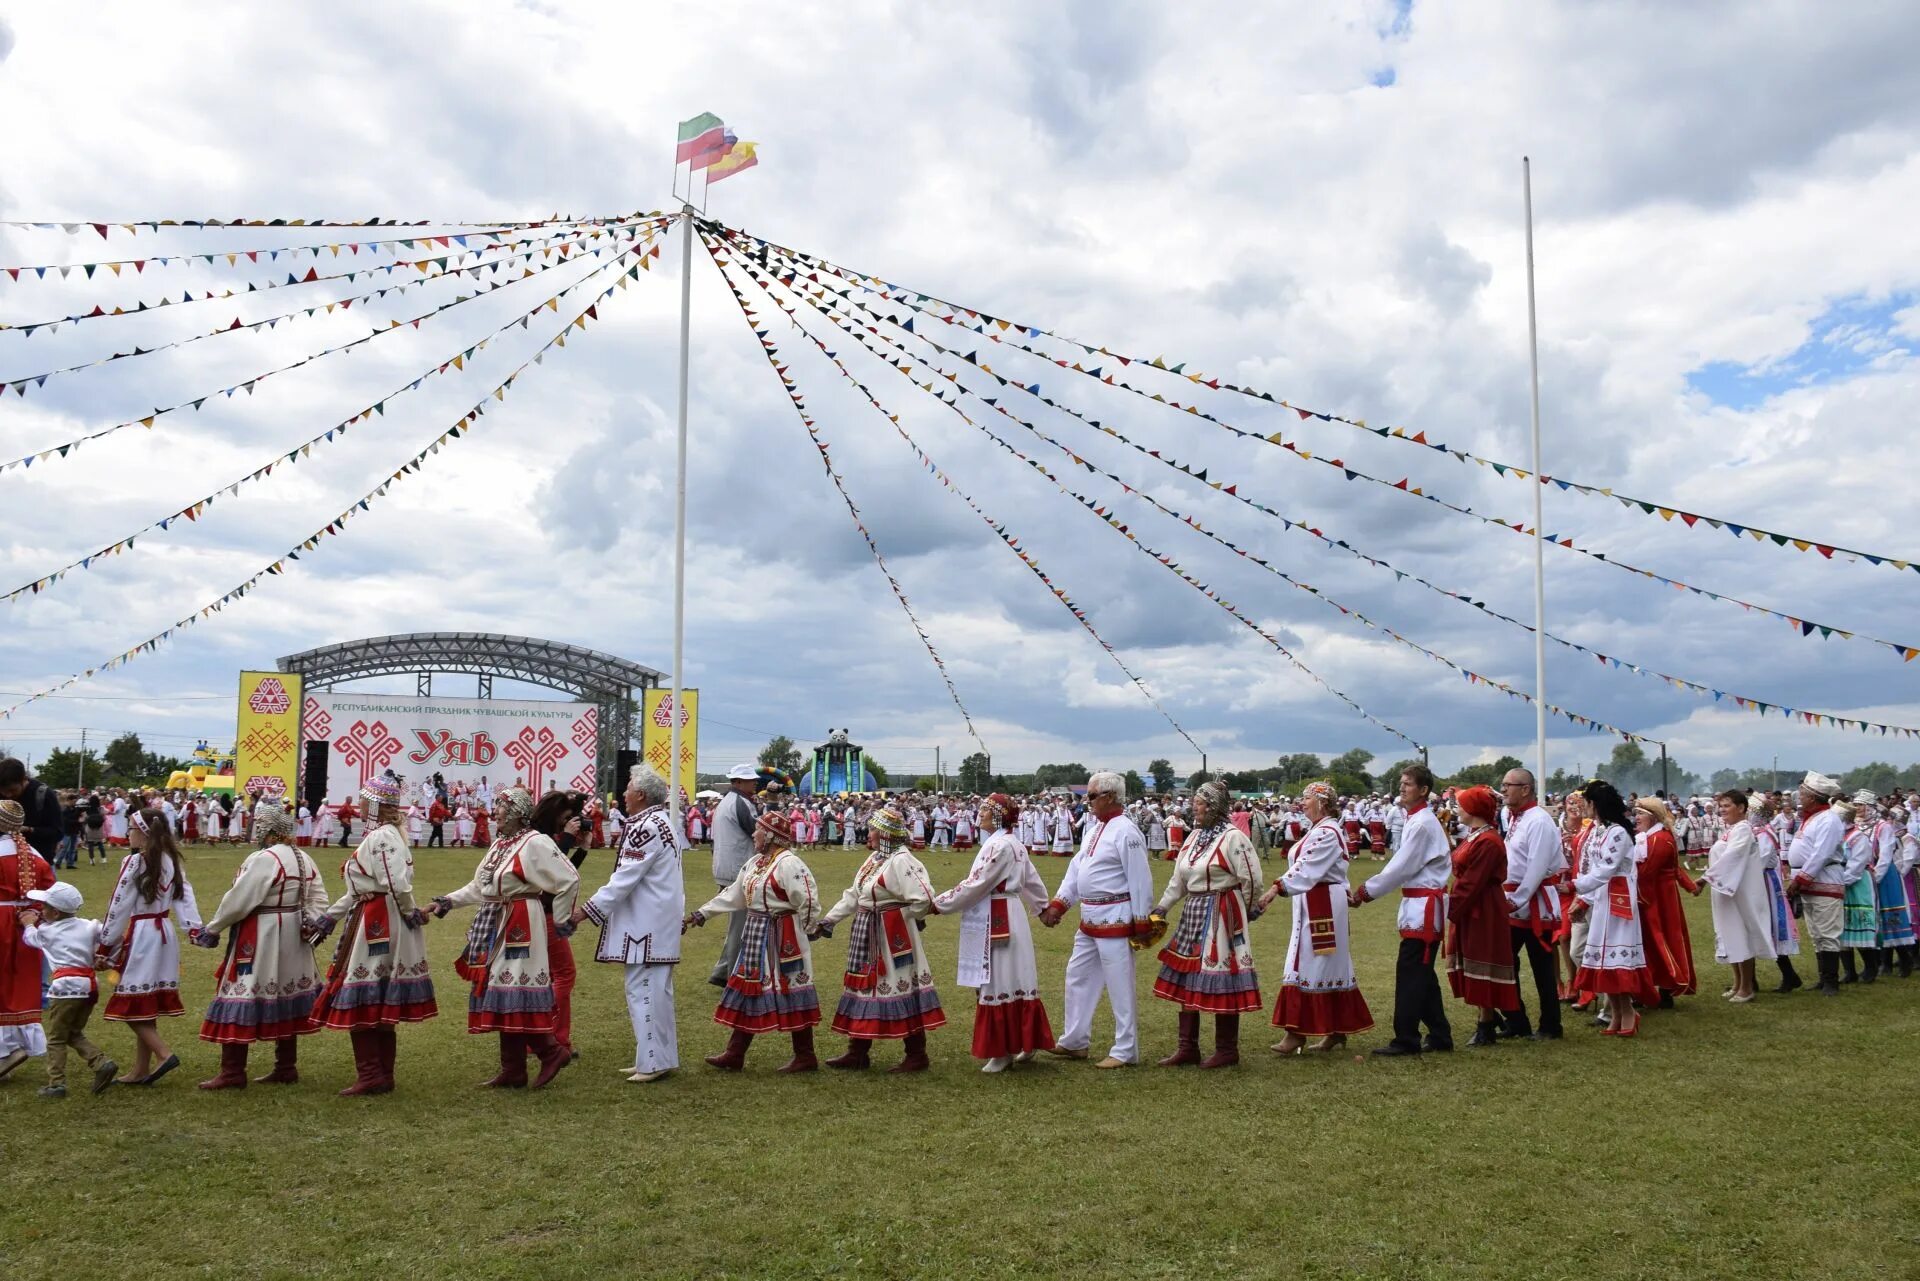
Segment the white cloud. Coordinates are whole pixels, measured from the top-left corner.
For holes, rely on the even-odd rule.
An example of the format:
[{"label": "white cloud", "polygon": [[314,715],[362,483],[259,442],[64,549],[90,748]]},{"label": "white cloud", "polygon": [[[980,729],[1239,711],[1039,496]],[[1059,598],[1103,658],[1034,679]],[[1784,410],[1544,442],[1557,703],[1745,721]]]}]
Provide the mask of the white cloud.
[{"label": "white cloud", "polygon": [[[1548,469],[1752,522],[1897,554],[1915,552],[1899,488],[1916,369],[1890,348],[1866,369],[1735,412],[1688,390],[1686,373],[1712,361],[1761,366],[1797,350],[1836,298],[1908,298],[1920,285],[1920,251],[1905,232],[1920,196],[1920,73],[1908,58],[1920,21],[1899,9],[1814,12],[1786,3],[1694,12],[1545,3],[1518,11],[1378,3],[1352,15],[1238,11],[1197,22],[1159,6],[953,10],[802,4],[773,26],[746,8],[662,13],[639,45],[623,6],[352,2],[313,10],[204,5],[190,24],[129,2],[21,13],[0,29],[0,114],[41,123],[11,140],[0,217],[590,215],[662,202],[672,122],[710,108],[762,145],[761,167],[712,193],[718,217],[843,262],[1120,350],[1173,357],[1320,407],[1417,427],[1479,453],[1524,458],[1527,417],[1518,155],[1534,156]],[[6,729],[33,743],[106,720],[163,734],[226,733],[224,708],[168,696],[229,690],[234,668],[349,636],[458,626],[555,636],[666,666],[678,261],[671,253],[460,441],[280,577],[155,653],[72,692],[144,700],[43,702]],[[711,720],[701,754],[723,768],[768,732],[840,725],[915,770],[967,747],[959,719],[715,274],[696,273],[688,659]],[[1065,758],[1124,766],[1193,753],[1064,611],[775,313],[766,316],[864,515],[1004,767]],[[843,341],[844,357],[944,469],[1033,552],[1218,766],[1364,744],[1391,760],[1404,750],[951,415]],[[0,647],[7,689],[33,688],[139,640],[253,572],[430,439],[545,336],[536,323],[289,470],[8,612]],[[546,296],[544,278],[210,407],[90,446],[75,458],[7,475],[6,585],[27,580],[282,453]],[[1913,665],[1552,552],[1548,596],[1556,631],[1611,653],[1768,700],[1920,724]],[[1228,477],[1269,505],[1519,617],[1531,616],[1529,545],[1006,352],[994,360],[1141,442]],[[1431,743],[1442,766],[1527,744],[1531,710],[1466,683],[1069,468],[1062,479],[1106,503],[1380,717]],[[1273,524],[1055,413],[1035,425],[1330,595],[1491,676],[1531,686],[1531,639]],[[1845,627],[1913,640],[1905,577],[1663,524],[1556,491],[1547,520],[1616,557]],[[0,451],[12,456],[243,378],[453,293],[451,288],[59,379],[0,405]],[[1840,767],[1902,746],[1738,716],[1557,648],[1548,655],[1554,702],[1663,738],[1693,768],[1783,756]],[[1213,413],[1505,517],[1528,514],[1529,491],[1450,461],[1221,394]],[[315,286],[0,341],[0,376],[15,376],[319,296]],[[0,321],[204,287],[211,272],[153,270],[90,283],[0,282]],[[121,253],[92,234],[0,232],[0,262],[75,261]],[[1591,762],[1606,745],[1563,724],[1554,759]],[[308,239],[238,230],[174,238],[223,247]],[[1890,332],[1920,334],[1908,305]]]}]

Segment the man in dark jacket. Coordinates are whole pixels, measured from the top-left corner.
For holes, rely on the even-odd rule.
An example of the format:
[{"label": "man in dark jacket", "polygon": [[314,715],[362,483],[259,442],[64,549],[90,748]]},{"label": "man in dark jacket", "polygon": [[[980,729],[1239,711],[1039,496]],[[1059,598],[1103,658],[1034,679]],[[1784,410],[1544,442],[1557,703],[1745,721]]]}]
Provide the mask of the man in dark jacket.
[{"label": "man in dark jacket", "polygon": [[51,864],[58,852],[62,828],[61,807],[57,793],[43,782],[29,777],[24,763],[14,757],[0,758],[0,799],[16,800],[22,807],[25,815],[24,830],[32,847]]}]

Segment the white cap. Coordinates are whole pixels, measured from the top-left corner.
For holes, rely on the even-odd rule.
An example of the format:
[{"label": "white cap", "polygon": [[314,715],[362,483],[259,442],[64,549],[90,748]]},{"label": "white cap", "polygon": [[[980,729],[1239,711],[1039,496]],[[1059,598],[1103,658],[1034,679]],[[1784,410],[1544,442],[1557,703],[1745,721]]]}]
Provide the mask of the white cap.
[{"label": "white cap", "polygon": [[757,767],[752,764],[740,764],[732,768],[728,773],[728,779],[734,781],[757,781],[759,777]]},{"label": "white cap", "polygon": [[30,890],[25,896],[30,900],[42,903],[65,914],[77,913],[83,905],[83,895],[78,887],[68,882],[56,881],[44,890]]},{"label": "white cap", "polygon": [[1816,772],[1809,772],[1800,785],[1802,789],[1831,800],[1840,796],[1843,790],[1842,785],[1835,779]]},{"label": "white cap", "polygon": [[1857,791],[1851,800],[1857,805],[1878,806],[1878,796],[1871,789],[1863,788]]}]

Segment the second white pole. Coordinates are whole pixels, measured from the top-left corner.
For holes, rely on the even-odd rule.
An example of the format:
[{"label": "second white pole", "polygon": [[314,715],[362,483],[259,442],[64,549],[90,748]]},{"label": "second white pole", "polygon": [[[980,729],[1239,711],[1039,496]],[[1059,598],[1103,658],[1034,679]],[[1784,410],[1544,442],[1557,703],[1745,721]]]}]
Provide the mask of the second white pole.
[{"label": "second white pole", "polygon": [[683,261],[678,384],[672,668],[671,672],[669,798],[670,816],[677,831],[682,819],[681,773],[684,634],[689,365],[690,355],[690,306],[694,212],[691,205],[685,205],[680,216],[683,228]]},{"label": "second white pole", "polygon": [[1536,768],[1536,784],[1539,795],[1545,796],[1547,773],[1547,707],[1545,685],[1544,555],[1542,458],[1532,207],[1529,157],[1523,157],[1527,291],[1531,390],[1532,456],[1534,503],[1534,540]]}]

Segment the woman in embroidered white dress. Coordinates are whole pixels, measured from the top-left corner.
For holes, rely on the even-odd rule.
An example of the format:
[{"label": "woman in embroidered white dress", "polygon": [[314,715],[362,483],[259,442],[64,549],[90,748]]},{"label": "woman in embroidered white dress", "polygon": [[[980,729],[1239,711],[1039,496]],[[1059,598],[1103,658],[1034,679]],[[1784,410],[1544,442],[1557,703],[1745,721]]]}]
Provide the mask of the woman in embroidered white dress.
[{"label": "woman in embroidered white dress", "polygon": [[[1187,836],[1165,888],[1150,918],[1156,931],[1164,931],[1168,910],[1184,899],[1179,926],[1159,954],[1161,967],[1153,995],[1179,1005],[1177,1050],[1158,1064],[1171,1067],[1193,1064],[1212,1069],[1238,1064],[1238,1027],[1241,1013],[1261,1009],[1262,1002],[1249,940],[1249,924],[1259,913],[1251,904],[1258,887],[1265,883],[1259,857],[1249,838],[1228,820],[1229,793],[1223,783],[1209,780],[1194,795],[1196,830]],[[1203,1061],[1199,1052],[1200,1019],[1204,1011],[1215,1015],[1215,1050]]]},{"label": "woman in embroidered white dress", "polygon": [[151,1085],[179,1065],[179,1060],[159,1033],[157,1019],[185,1013],[179,996],[180,928],[195,936],[201,928],[200,912],[169,826],[158,810],[142,810],[131,819],[134,850],[123,860],[101,929],[99,950],[107,965],[120,975],[102,1017],[127,1024],[138,1042],[130,1071],[118,1079],[121,1084]]},{"label": "woman in embroidered white dress", "polygon": [[1585,846],[1587,870],[1575,878],[1575,893],[1589,905],[1589,931],[1574,984],[1579,991],[1599,993],[1605,997],[1607,1022],[1603,1035],[1635,1036],[1640,1020],[1632,1005],[1657,1005],[1660,995],[1647,965],[1639,909],[1635,847],[1623,799],[1611,783],[1594,779],[1581,789],[1596,822]]},{"label": "woman in embroidered white dress", "polygon": [[1755,841],[1756,876],[1763,882],[1767,899],[1767,917],[1770,928],[1770,950],[1782,978],[1775,992],[1786,993],[1804,986],[1791,959],[1800,951],[1799,927],[1785,889],[1790,877],[1773,822],[1774,816],[1771,799],[1765,792],[1755,791],[1748,798],[1747,819]]},{"label": "woman in embroidered white dress", "polygon": [[1715,797],[1725,831],[1711,846],[1708,865],[1702,877],[1711,891],[1711,905],[1716,941],[1716,959],[1733,966],[1734,984],[1723,996],[1736,1004],[1754,1000],[1756,957],[1773,953],[1768,897],[1762,864],[1771,854],[1758,848],[1748,816],[1748,803],[1745,792],[1730,789]]},{"label": "woman in embroidered white dress", "polygon": [[820,1018],[809,941],[821,909],[813,874],[792,848],[794,841],[790,820],[776,810],[760,815],[753,838],[754,852],[728,887],[686,917],[682,929],[702,926],[712,913],[747,913],[738,957],[727,977],[714,1021],[732,1030],[725,1050],[705,1058],[706,1064],[725,1071],[740,1071],[754,1036],[785,1031],[792,1037],[793,1057],[777,1072],[791,1074],[818,1070],[812,1033]]},{"label": "woman in embroidered white dress", "polygon": [[396,825],[403,785],[389,777],[375,776],[362,787],[368,829],[354,853],[342,864],[343,894],[328,908],[329,928],[344,922],[344,929],[311,1016],[316,1026],[349,1031],[356,1067],[355,1081],[339,1092],[344,1097],[392,1092],[397,1051],[397,1023],[427,1021],[437,1013],[422,927],[426,919],[412,895],[413,859]]},{"label": "woman in embroidered white dress", "polygon": [[312,944],[323,928],[327,898],[320,870],[310,857],[291,844],[296,819],[279,802],[265,799],[257,805],[251,827],[262,846],[241,862],[233,885],[190,941],[204,947],[219,947],[221,932],[232,931],[216,976],[216,994],[201,1025],[200,1039],[221,1044],[221,1070],[199,1088],[213,1090],[245,1087],[248,1049],[256,1041],[275,1042],[275,1067],[257,1081],[264,1084],[297,1083],[298,1037],[313,1030],[308,1018],[318,987]]},{"label": "woman in embroidered white dress", "polygon": [[[828,933],[841,920],[851,918],[843,992],[830,1029],[849,1038],[847,1052],[827,1061],[828,1067],[857,1070],[868,1068],[873,1039],[898,1039],[904,1042],[904,1057],[889,1073],[918,1073],[931,1065],[926,1053],[926,1033],[946,1024],[921,938],[921,922],[931,912],[933,892],[925,867],[911,850],[908,826],[898,811],[889,806],[876,812],[869,821],[870,856],[856,871],[854,880],[838,902],[822,916],[815,934]],[[958,815],[955,824],[957,844],[961,827]]]},{"label": "woman in embroidered white dress", "polygon": [[1272,1017],[1272,1025],[1286,1029],[1286,1036],[1271,1048],[1284,1056],[1300,1052],[1311,1035],[1322,1038],[1310,1048],[1323,1053],[1343,1046],[1348,1036],[1372,1029],[1373,1021],[1355,976],[1350,950],[1347,889],[1348,847],[1338,816],[1338,796],[1330,783],[1316,780],[1302,792],[1310,828],[1289,852],[1289,866],[1257,903],[1263,912],[1278,895],[1292,899],[1292,923],[1282,984]]},{"label": "woman in embroidered white dress", "polygon": [[1039,990],[1029,916],[1037,915],[1049,899],[1048,891],[1034,867],[1020,831],[1020,812],[1014,800],[1000,792],[983,799],[978,810],[979,829],[989,834],[982,843],[964,880],[933,899],[932,911],[939,914],[961,913],[958,984],[978,991],[971,1054],[985,1061],[982,1072],[997,1073],[1016,1063],[1029,1062],[1039,1051],[1053,1047],[1054,1036]]},{"label": "woman in embroidered white dress", "polygon": [[571,1055],[555,1036],[557,1006],[547,948],[548,914],[542,895],[550,895],[556,931],[569,935],[579,873],[549,837],[529,827],[534,802],[523,786],[498,791],[492,811],[498,834],[467,885],[435,898],[424,914],[444,917],[453,907],[476,907],[464,949],[454,971],[469,982],[468,1033],[497,1033],[500,1041],[499,1073],[480,1084],[485,1088],[518,1088],[528,1086],[527,1054],[536,1055],[541,1066],[532,1088],[542,1088],[570,1062]]},{"label": "woman in embroidered white dress", "polygon": [[471,847],[474,841],[475,823],[472,808],[463,798],[455,813],[455,839],[457,844],[463,847]]}]

